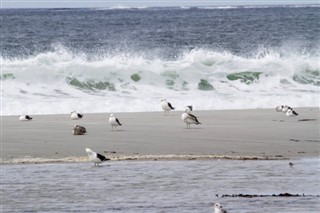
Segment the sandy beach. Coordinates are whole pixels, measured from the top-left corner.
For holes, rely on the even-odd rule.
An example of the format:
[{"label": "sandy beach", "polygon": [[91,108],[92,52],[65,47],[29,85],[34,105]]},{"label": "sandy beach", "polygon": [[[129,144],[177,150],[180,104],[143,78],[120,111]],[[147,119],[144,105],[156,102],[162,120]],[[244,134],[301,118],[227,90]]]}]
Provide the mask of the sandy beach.
[{"label": "sandy beach", "polygon": [[[110,113],[86,114],[82,120],[71,120],[69,114],[59,115],[32,115],[33,121],[19,121],[17,116],[1,116],[2,123],[1,154],[2,163],[29,163],[52,162],[76,162],[87,161],[86,146],[115,160],[136,159],[147,159],[151,160],[158,159],[205,159],[216,158],[239,159],[289,159],[309,157],[318,157],[320,152],[319,119],[319,108],[297,108],[298,117],[287,117],[282,113],[277,112],[273,109],[197,111],[193,112],[202,124],[197,126],[193,125],[189,130],[181,120],[181,111],[172,111],[169,116],[164,116],[164,112],[120,113],[114,113],[123,125],[112,131],[108,121]],[[87,127],[87,134],[80,136],[73,135],[72,130],[75,123]]]}]

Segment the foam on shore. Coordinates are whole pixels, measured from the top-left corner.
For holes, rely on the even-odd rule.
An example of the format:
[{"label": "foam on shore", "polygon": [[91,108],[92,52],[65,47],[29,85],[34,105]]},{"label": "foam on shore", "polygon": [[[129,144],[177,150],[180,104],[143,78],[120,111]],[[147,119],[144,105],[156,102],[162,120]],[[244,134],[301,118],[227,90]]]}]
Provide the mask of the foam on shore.
[{"label": "foam on shore", "polygon": [[[136,160],[141,161],[160,160],[164,161],[181,160],[286,160],[290,159],[283,156],[243,156],[221,155],[175,155],[125,155],[109,156],[112,161],[127,161]],[[27,156],[24,158],[14,158],[11,160],[2,160],[0,164],[31,164],[52,163],[79,163],[86,162],[90,163],[87,157],[77,157],[55,158],[34,158]]]}]

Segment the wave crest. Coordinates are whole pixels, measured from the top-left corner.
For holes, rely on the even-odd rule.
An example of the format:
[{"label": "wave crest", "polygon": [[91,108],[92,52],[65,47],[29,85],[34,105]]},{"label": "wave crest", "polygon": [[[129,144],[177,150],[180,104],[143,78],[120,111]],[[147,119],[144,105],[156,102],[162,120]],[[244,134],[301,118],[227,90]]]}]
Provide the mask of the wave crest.
[{"label": "wave crest", "polygon": [[[97,59],[93,57],[88,58],[85,54],[75,54],[60,46],[54,51],[40,54],[26,59],[2,59],[3,64],[1,78],[3,86],[3,108],[2,115],[21,114],[21,109],[28,109],[28,113],[57,113],[70,112],[76,108],[86,112],[117,111],[151,111],[158,110],[158,99],[166,97],[176,100],[182,107],[191,102],[197,102],[197,109],[205,110],[211,109],[250,108],[269,108],[279,104],[288,104],[298,107],[319,105],[319,91],[320,81],[318,56],[303,55],[294,53],[284,55],[276,51],[264,51],[252,57],[242,57],[226,51],[219,52],[211,50],[199,49],[186,52],[174,60],[165,60],[160,58],[148,59],[142,56],[123,53],[111,56],[106,55]],[[40,104],[44,110],[35,109],[35,103]],[[88,104],[88,100],[95,103],[93,107]],[[49,103],[61,104],[58,107]],[[131,102],[133,107],[127,108]],[[107,97],[107,101],[100,97]],[[285,97],[286,103],[282,103]]]}]

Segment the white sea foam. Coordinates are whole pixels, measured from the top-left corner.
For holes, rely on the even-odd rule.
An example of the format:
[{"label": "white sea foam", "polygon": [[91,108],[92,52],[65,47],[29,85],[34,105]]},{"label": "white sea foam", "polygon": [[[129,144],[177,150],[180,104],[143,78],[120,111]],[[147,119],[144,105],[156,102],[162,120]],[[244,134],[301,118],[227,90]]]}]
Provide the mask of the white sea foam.
[{"label": "white sea foam", "polygon": [[1,74],[2,88],[2,115],[15,115],[23,113],[38,114],[68,113],[75,110],[85,113],[94,112],[117,112],[156,111],[161,110],[159,102],[161,98],[165,97],[173,103],[178,110],[182,110],[185,105],[192,104],[196,110],[259,108],[272,108],[280,104],[285,104],[295,107],[319,106],[319,91],[320,81],[318,56],[310,56],[295,54],[291,54],[284,56],[276,52],[260,53],[250,58],[238,56],[227,52],[220,52],[201,49],[187,52],[175,60],[153,59],[147,59],[141,56],[125,54],[101,57],[97,60],[87,59],[86,55],[73,54],[62,47],[53,52],[41,53],[36,56],[24,59],[10,59],[2,58],[2,70]]}]

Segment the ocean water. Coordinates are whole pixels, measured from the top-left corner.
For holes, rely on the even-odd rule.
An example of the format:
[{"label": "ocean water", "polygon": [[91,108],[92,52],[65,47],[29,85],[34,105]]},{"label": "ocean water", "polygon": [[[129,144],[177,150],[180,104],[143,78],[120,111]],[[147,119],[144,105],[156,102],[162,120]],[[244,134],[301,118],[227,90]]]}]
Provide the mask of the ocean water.
[{"label": "ocean water", "polygon": [[[231,161],[227,160],[185,161],[110,161],[100,167],[95,167],[89,163],[54,164],[16,165],[1,165],[1,212],[124,212],[129,213],[133,212],[164,213],[197,212],[201,213],[212,212],[212,202],[220,202],[228,212],[245,213],[255,213],[272,212],[283,213],[302,212],[315,213],[320,211],[319,183],[320,167],[320,159],[306,159],[302,160],[295,160],[293,167],[288,166],[289,161],[284,160],[278,161]],[[222,195],[242,194],[265,195],[279,194],[284,193],[306,195],[302,197],[261,197],[253,198],[223,197]]]},{"label": "ocean water", "polygon": [[85,113],[94,112],[119,112],[154,111],[160,110],[160,99],[166,97],[178,110],[191,103],[198,110],[225,109],[272,108],[279,104],[287,104],[293,107],[302,107],[319,106],[320,70],[319,66],[320,36],[320,7],[316,5],[302,6],[193,7],[151,8],[48,9],[1,9],[1,41],[0,45],[1,69],[1,115],[68,113],[75,110]]}]

